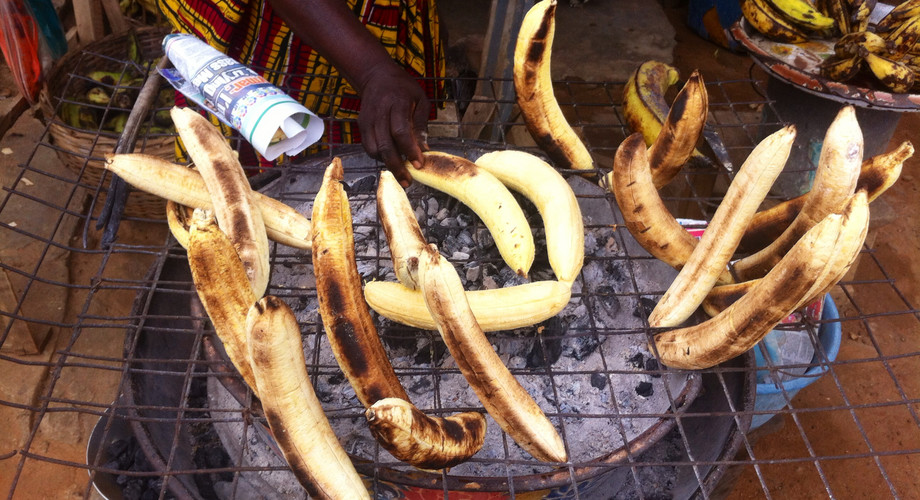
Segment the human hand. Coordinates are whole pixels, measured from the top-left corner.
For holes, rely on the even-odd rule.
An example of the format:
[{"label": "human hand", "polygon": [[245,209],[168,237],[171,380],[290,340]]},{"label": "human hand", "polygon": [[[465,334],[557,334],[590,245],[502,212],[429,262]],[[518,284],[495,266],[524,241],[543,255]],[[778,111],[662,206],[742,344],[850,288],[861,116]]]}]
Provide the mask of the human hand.
[{"label": "human hand", "polygon": [[419,84],[401,68],[390,60],[375,66],[368,71],[359,90],[361,105],[358,122],[364,148],[370,156],[383,162],[405,188],[411,183],[411,177],[405,167],[404,161],[408,159],[417,169],[423,166],[422,151],[427,151],[427,125],[430,107],[428,98]]}]

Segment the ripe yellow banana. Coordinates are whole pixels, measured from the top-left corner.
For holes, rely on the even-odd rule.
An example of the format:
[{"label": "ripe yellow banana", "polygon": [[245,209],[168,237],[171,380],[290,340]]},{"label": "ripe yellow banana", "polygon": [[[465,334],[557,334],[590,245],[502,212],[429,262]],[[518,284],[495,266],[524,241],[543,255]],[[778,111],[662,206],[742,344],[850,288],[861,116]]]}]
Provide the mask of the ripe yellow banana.
[{"label": "ripe yellow banana", "polygon": [[251,359],[260,398],[267,422],[274,438],[295,475],[312,498],[342,499],[370,499],[368,491],[350,459],[338,440],[326,417],[308,376],[299,326],[293,312],[280,298],[267,296],[253,304],[247,313],[246,324],[248,335],[248,354]]},{"label": "ripe yellow banana", "polygon": [[839,213],[844,204],[854,192],[861,168],[863,152],[863,137],[853,107],[848,105],[843,107],[829,127],[825,135],[813,185],[801,210],[791,225],[784,231],[782,235],[765,248],[733,263],[733,267],[737,281],[745,281],[764,276],[782,257],[808,229],[831,213]]},{"label": "ripe yellow banana", "polygon": [[797,26],[788,21],[765,0],[741,0],[741,9],[744,17],[752,27],[765,36],[776,41],[786,43],[798,43],[807,41],[808,35]]},{"label": "ripe yellow banana", "polygon": [[[865,189],[861,189],[849,199],[842,213],[841,239],[835,254],[831,256],[831,264],[827,269],[827,274],[818,278],[809,295],[798,307],[804,306],[823,296],[844,276],[855,262],[865,240],[869,226],[869,199]],[[704,311],[711,316],[715,316],[745,295],[764,278],[760,278],[744,282],[714,287],[703,302]]]},{"label": "ripe yellow banana", "polygon": [[853,23],[850,14],[849,4],[847,0],[825,0],[823,3],[823,13],[834,20],[834,25],[839,33],[843,35],[853,32]]},{"label": "ripe yellow banana", "polygon": [[869,30],[870,15],[876,4],[876,0],[846,0],[847,10],[850,17],[850,26],[851,32],[860,32]]},{"label": "ripe yellow banana", "polygon": [[378,400],[390,397],[409,399],[392,368],[383,345],[378,335],[363,295],[355,258],[350,205],[341,182],[344,175],[340,158],[335,158],[325,171],[322,184],[314,200],[312,219],[314,227],[312,256],[320,315],[333,352],[340,367],[363,405],[369,407]]},{"label": "ripe yellow banana", "polygon": [[910,52],[920,39],[920,15],[905,20],[893,30],[880,34],[890,44],[891,52],[891,57],[896,59]]},{"label": "ripe yellow banana", "polygon": [[770,272],[736,302],[714,317],[697,325],[668,331],[655,336],[654,346],[660,361],[671,368],[684,369],[706,369],[733,358],[747,351],[763,338],[774,326],[798,307],[809,295],[820,276],[825,275],[841,234],[842,215],[831,214],[808,231]]},{"label": "ripe yellow banana", "polygon": [[486,421],[483,415],[477,412],[466,412],[442,418],[428,416],[409,402],[396,398],[386,398],[376,402],[365,413],[372,435],[395,457],[416,467],[427,470],[434,470],[452,467],[467,460],[480,450],[484,442],[486,430]]},{"label": "ripe yellow banana", "polygon": [[[625,139],[619,146],[615,156],[613,169],[604,177],[604,184],[614,195],[628,229],[636,241],[654,257],[679,270],[683,267],[698,244],[697,240],[679,224],[665,205],[654,185],[648,161],[646,148],[641,133],[636,132]],[[733,280],[729,271],[725,269],[718,275],[717,282],[730,284]]]},{"label": "ripe yellow banana", "polygon": [[778,12],[788,20],[799,27],[806,30],[824,30],[834,27],[834,20],[824,15],[820,12],[807,0],[768,0],[769,4]]},{"label": "ripe yellow banana", "polygon": [[896,93],[906,93],[910,91],[914,85],[916,77],[914,71],[907,65],[899,61],[876,54],[869,53],[865,55],[866,65],[884,87]]},{"label": "ripe yellow banana", "polygon": [[445,193],[459,200],[475,212],[489,230],[501,255],[506,263],[514,272],[521,276],[526,276],[533,262],[535,249],[532,232],[523,211],[509,190],[494,176],[465,158],[439,152],[424,152],[424,167],[419,170],[407,162],[406,167],[413,179],[427,186]]},{"label": "ripe yellow banana", "polygon": [[504,365],[477,322],[471,310],[459,276],[451,264],[438,253],[436,246],[430,245],[420,259],[419,272],[421,288],[426,304],[437,325],[440,334],[459,369],[487,411],[507,434],[526,451],[540,461],[563,462],[567,460],[567,454],[562,440],[553,425],[533,399]]},{"label": "ripe yellow banana", "polygon": [[378,213],[386,238],[397,279],[405,286],[412,289],[418,289],[418,258],[427,244],[404,189],[389,171],[381,171],[379,179],[376,200]]},{"label": "ripe yellow banana", "polygon": [[822,62],[819,68],[822,75],[827,78],[839,82],[847,82],[858,75],[862,67],[863,57],[858,56],[845,56],[847,57],[832,56]]},{"label": "ripe yellow banana", "polygon": [[666,91],[679,80],[679,71],[674,67],[659,61],[649,60],[640,64],[628,79],[623,92],[623,109],[624,117],[631,131],[642,133],[646,146],[651,146],[658,136],[669,112],[669,105],[665,98]]},{"label": "ripe yellow banana", "polygon": [[170,113],[177,130],[190,157],[194,162],[206,185],[212,201],[214,213],[222,230],[229,236],[245,266],[256,296],[261,297],[267,288],[270,270],[267,235],[261,211],[257,208],[254,195],[237,156],[218,129],[202,116],[189,108],[173,107]]},{"label": "ripe yellow banana", "polygon": [[920,0],[909,0],[899,3],[887,14],[876,24],[875,29],[876,33],[885,33],[895,30],[905,22],[920,15]]},{"label": "ripe yellow banana", "polygon": [[[779,237],[797,216],[808,197],[807,193],[780,203],[768,209],[758,212],[745,232],[739,248],[746,253],[754,252],[763,248]],[[855,190],[866,190],[869,202],[873,201],[895,183],[901,174],[903,163],[913,155],[914,149],[910,141],[905,141],[892,151],[876,155],[863,162]]]},{"label": "ripe yellow banana", "polygon": [[565,118],[554,94],[550,68],[551,54],[555,25],[556,0],[542,0],[533,5],[525,15],[520,28],[515,48],[513,67],[513,78],[516,94],[516,100],[527,127],[537,144],[552,160],[557,168],[589,170],[594,168],[594,162],[588,150]]},{"label": "ripe yellow banana", "polygon": [[702,76],[695,69],[670,106],[659,133],[649,148],[648,157],[655,185],[659,189],[670,182],[678,174],[685,163],[695,154],[700,155],[696,150],[696,146],[702,134],[708,115],[708,94]]},{"label": "ripe yellow banana", "polygon": [[[571,289],[568,284],[557,281],[538,281],[510,287],[467,291],[466,296],[475,317],[483,330],[487,332],[516,329],[536,324],[557,315],[571,300]],[[366,301],[375,312],[388,319],[409,326],[426,330],[436,330],[436,323],[427,309],[422,293],[393,282],[373,281],[366,284],[364,290]]]},{"label": "ripe yellow banana", "polygon": [[835,54],[837,57],[846,58],[858,56],[864,53],[863,50],[872,53],[884,54],[888,52],[891,47],[888,41],[876,33],[869,31],[859,31],[842,35],[834,44]]},{"label": "ripe yellow banana", "polygon": [[491,173],[510,189],[520,193],[535,205],[543,219],[549,263],[559,281],[570,284],[576,279],[583,265],[584,253],[584,226],[580,208],[574,192],[564,178],[548,164],[534,155],[522,151],[504,150],[487,153],[475,160],[476,165]]},{"label": "ripe yellow banana", "polygon": [[735,176],[694,251],[651,313],[648,323],[653,327],[677,326],[691,316],[716,282],[718,275],[725,270],[746,228],[786,163],[796,134],[794,126],[787,126],[764,139],[753,150]]},{"label": "ripe yellow banana", "polygon": [[246,332],[246,316],[249,309],[258,299],[252,289],[244,266],[228,236],[219,227],[212,213],[197,208],[193,214],[189,234],[187,257],[196,291],[218,337],[221,341],[229,358],[248,386],[257,393],[247,349]]},{"label": "ripe yellow banana", "polygon": [[[150,155],[138,153],[116,154],[107,157],[105,167],[136,188],[174,202],[194,208],[213,209],[213,204],[204,182],[197,170]],[[310,250],[311,238],[311,224],[309,219],[282,202],[258,192],[254,192],[255,199],[264,221],[268,237],[274,241],[299,249]]]}]

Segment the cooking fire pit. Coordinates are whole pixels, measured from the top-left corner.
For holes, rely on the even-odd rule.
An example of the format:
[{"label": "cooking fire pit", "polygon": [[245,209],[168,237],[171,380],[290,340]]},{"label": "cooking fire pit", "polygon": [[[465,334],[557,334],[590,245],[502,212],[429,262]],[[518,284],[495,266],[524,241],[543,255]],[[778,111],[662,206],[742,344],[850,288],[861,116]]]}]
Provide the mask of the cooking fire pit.
[{"label": "cooking fire pit", "polygon": [[[750,356],[738,358],[722,371],[707,375],[664,369],[649,351],[646,316],[677,272],[643,252],[624,228],[615,204],[593,183],[576,175],[568,179],[579,200],[586,226],[586,263],[573,288],[572,301],[558,316],[532,327],[488,334],[499,355],[553,421],[565,441],[571,462],[562,466],[536,462],[504,434],[490,417],[485,447],[468,462],[442,472],[426,472],[401,464],[376,444],[368,431],[362,408],[334,360],[318,317],[310,254],[281,246],[274,247],[270,292],[286,300],[295,311],[302,328],[308,369],[337,436],[378,498],[398,498],[425,491],[440,497],[447,491],[467,491],[488,499],[492,492],[583,495],[591,491],[617,492],[621,499],[670,491],[677,499],[719,479],[721,468],[687,466],[688,455],[703,461],[732,456],[750,420],[717,414],[754,406]],[[137,412],[131,419],[136,435],[152,465],[168,472],[200,468],[200,436],[218,437],[225,457],[217,465],[239,473],[224,478],[176,473],[168,476],[170,491],[182,498],[246,498],[256,495],[296,497],[305,495],[278,451],[263,420],[260,406],[233,370],[211,330],[189,283],[187,264],[180,258],[167,260],[159,282],[181,284],[138,297],[154,314],[160,307],[177,315],[161,321],[152,315],[138,337],[127,340],[150,370],[135,371],[126,405]],[[408,192],[425,235],[458,267],[467,290],[516,285],[522,281],[502,261],[487,231],[468,208],[417,183]],[[441,415],[482,408],[435,332],[414,329],[377,317],[377,326],[398,376],[417,406]],[[338,153],[346,169],[346,186],[352,206],[358,266],[364,280],[395,280],[375,207],[376,165],[360,148]],[[298,210],[308,214],[329,158],[325,156],[302,163],[262,190],[269,195],[304,193]],[[187,392],[171,368],[190,357],[195,360],[193,380],[205,387],[207,397],[193,403],[175,399]],[[538,249],[530,280],[553,279],[544,251],[541,259],[542,223],[534,207],[519,197],[534,230]],[[432,149],[475,159],[495,146],[451,141],[431,144]],[[143,410],[167,406],[175,411]]]}]

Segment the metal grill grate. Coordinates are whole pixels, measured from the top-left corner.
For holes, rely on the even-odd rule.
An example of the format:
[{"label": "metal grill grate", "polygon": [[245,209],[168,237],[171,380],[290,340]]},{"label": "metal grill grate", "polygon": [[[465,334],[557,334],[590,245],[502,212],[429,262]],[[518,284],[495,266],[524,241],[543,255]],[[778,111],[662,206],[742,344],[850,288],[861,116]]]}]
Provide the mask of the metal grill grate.
[{"label": "metal grill grate", "polygon": [[[79,173],[61,169],[57,154],[66,153],[45,130],[6,188],[0,201],[3,241],[29,255],[0,260],[12,286],[12,302],[0,311],[0,360],[6,371],[36,381],[34,394],[5,393],[0,400],[0,415],[9,415],[14,429],[13,448],[0,449],[0,484],[10,498],[42,495],[49,472],[78,496],[93,496],[93,487],[144,488],[159,498],[250,498],[256,490],[279,496],[297,495],[274,482],[288,470],[281,460],[252,466],[252,455],[263,447],[272,452],[258,403],[228,368],[195,301],[183,250],[170,238],[164,221],[127,216],[119,239],[106,251],[98,248],[96,195],[105,194],[104,181],[87,182],[88,157]],[[816,368],[824,374],[827,403],[819,407],[797,408],[792,391],[781,388],[777,396],[786,408],[754,409],[756,367],[753,353],[693,376],[686,386],[666,387],[667,409],[624,416],[660,422],[608,461],[586,460],[549,466],[512,456],[513,441],[504,437],[501,448],[473,458],[473,463],[498,463],[506,473],[474,481],[449,472],[421,473],[388,460],[380,450],[355,460],[377,498],[448,498],[449,491],[491,489],[527,498],[540,493],[562,498],[717,498],[738,474],[751,474],[767,497],[785,496],[772,488],[775,471],[787,467],[813,468],[829,496],[847,496],[838,479],[840,467],[867,462],[894,497],[917,490],[903,463],[917,463],[920,445],[916,367],[920,354],[915,342],[892,341],[892,336],[916,333],[920,315],[871,249],[861,253],[861,279],[848,278],[831,293],[840,316],[803,324],[816,351],[814,363],[770,365],[763,369],[778,372]],[[759,79],[709,82],[711,120],[737,168],[759,138],[782,124]],[[620,106],[621,82],[558,82],[557,97],[605,172],[626,132]],[[498,98],[492,118],[459,120],[444,112],[431,125],[433,146],[467,151],[516,147],[540,153],[527,143],[527,131],[514,115],[513,100]],[[689,170],[664,193],[674,213],[701,219],[710,218],[730,177],[723,168]],[[363,154],[353,146],[324,141],[321,151],[256,176],[278,189],[274,196],[295,207],[308,203],[316,192],[292,189],[298,177],[315,174],[335,154],[357,159]],[[557,370],[551,365],[540,369],[513,368],[518,377],[548,377],[554,395],[576,378],[676,376],[656,367]],[[756,445],[772,436],[750,428],[751,420],[776,414],[797,430],[784,456],[761,456]],[[479,408],[451,405],[439,385],[457,370],[426,365],[396,367],[405,380],[421,376],[431,379],[431,412],[441,414]],[[615,393],[608,413],[584,415],[575,408],[545,407],[571,450],[575,443],[565,426],[575,418],[614,420],[614,433],[626,434]],[[867,341],[862,357],[835,360],[819,340],[819,331],[836,326]],[[308,342],[307,359],[313,381],[336,376],[338,368],[320,356],[327,349],[319,323],[301,323]],[[44,355],[17,355],[8,351],[21,328],[54,330]],[[814,445],[815,426],[855,427],[859,440],[833,449]],[[309,259],[284,246],[272,246],[273,267],[309,266]],[[270,292],[292,302],[315,295],[314,287],[273,284]],[[593,322],[589,328],[563,335],[611,338],[630,330]],[[877,367],[889,375],[891,387],[868,387],[858,378],[864,369]],[[327,407],[330,420],[359,422],[363,418],[360,406]],[[436,344],[433,332],[381,331],[390,347],[410,336]],[[374,174],[380,166],[366,161],[345,165],[351,174]],[[507,81],[471,80],[462,83],[489,87],[495,96],[509,87]],[[630,275],[631,289],[608,294],[640,300],[647,294]],[[881,426],[899,426],[904,436],[898,444],[878,436]],[[651,259],[629,252],[616,258],[628,268]],[[97,421],[100,446],[84,454],[88,434]],[[610,229],[622,240],[626,228],[602,223],[588,229]],[[380,237],[373,255],[358,255],[380,268]],[[61,303],[61,312],[35,308],[50,299]],[[579,297],[592,305],[606,294],[584,292]],[[610,194],[581,195],[604,202],[616,206]],[[134,450],[130,458],[108,456],[118,448]],[[479,131],[473,139],[447,138],[469,130]],[[522,341],[511,335],[499,335],[496,343]],[[553,336],[539,337],[545,356]],[[353,202],[373,195],[352,193]],[[792,168],[785,176],[803,175]]]}]

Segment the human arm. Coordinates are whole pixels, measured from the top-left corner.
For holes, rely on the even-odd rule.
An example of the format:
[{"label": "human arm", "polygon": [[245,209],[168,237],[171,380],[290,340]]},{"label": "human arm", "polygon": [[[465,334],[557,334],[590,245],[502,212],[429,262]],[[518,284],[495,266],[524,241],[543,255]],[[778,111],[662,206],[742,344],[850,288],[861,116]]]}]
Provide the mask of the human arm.
[{"label": "human arm", "polygon": [[361,110],[358,121],[364,147],[368,154],[382,161],[404,186],[412,181],[403,164],[403,156],[421,169],[422,163],[422,149],[428,149],[424,139],[429,110],[429,102],[422,87],[392,59],[380,43],[359,21],[343,0],[270,0],[274,9],[300,39],[310,45],[333,64],[352,85],[361,97]]}]

